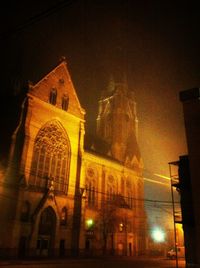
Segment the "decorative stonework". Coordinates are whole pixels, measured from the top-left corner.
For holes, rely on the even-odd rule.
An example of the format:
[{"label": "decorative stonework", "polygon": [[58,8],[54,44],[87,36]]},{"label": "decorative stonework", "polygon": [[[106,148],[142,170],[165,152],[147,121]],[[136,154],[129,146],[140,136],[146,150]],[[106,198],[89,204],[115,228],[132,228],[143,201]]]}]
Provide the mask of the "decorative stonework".
[{"label": "decorative stonework", "polygon": [[68,138],[66,134],[62,129],[58,122],[53,121],[44,125],[39,131],[36,137],[34,147],[31,171],[30,178],[30,184],[38,186],[44,188],[49,187],[49,182],[54,180],[54,189],[58,191],[62,191],[66,192],[68,186],[68,182],[70,155],[70,146]]},{"label": "decorative stonework", "polygon": [[94,178],[95,176],[95,172],[93,168],[88,168],[87,171],[87,176],[90,178]]},{"label": "decorative stonework", "polygon": [[108,178],[108,182],[112,184],[113,184],[115,180],[113,176],[111,175],[109,175]]},{"label": "decorative stonework", "polygon": [[58,154],[62,154],[63,156],[67,156],[67,152],[66,148],[67,148],[69,142],[68,141],[66,138],[66,135],[57,124],[54,123],[56,122],[51,122],[43,127],[39,132],[35,140],[35,150],[37,150],[39,151],[41,147],[45,147],[46,154],[47,153],[52,153],[58,155]]}]

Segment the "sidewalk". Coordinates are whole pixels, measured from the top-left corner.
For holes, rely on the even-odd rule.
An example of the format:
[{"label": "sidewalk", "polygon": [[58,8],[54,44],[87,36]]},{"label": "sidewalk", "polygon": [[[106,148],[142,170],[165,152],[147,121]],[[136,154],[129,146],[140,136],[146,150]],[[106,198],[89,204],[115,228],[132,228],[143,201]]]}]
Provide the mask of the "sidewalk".
[{"label": "sidewalk", "polygon": [[39,258],[15,259],[0,259],[0,266],[13,265],[17,265],[36,264],[50,264],[55,263],[72,262],[83,261],[85,262],[93,260],[94,261],[110,259],[111,260],[113,259],[118,260],[116,259],[123,260],[134,260],[147,259],[145,260],[152,259],[150,260],[154,259],[157,260],[164,259],[164,257],[160,257],[144,256],[130,256],[132,257],[126,256],[94,256],[92,257],[76,257],[56,258]]}]

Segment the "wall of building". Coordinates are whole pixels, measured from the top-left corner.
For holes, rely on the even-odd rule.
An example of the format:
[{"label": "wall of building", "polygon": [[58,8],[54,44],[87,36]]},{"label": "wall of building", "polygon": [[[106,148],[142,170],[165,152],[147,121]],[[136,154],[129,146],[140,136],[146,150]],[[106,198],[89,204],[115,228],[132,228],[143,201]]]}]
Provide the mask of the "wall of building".
[{"label": "wall of building", "polygon": [[190,175],[189,179],[188,176],[184,179],[189,181],[190,189],[188,189],[192,198],[191,204],[186,206],[191,208],[190,211],[184,212],[189,215],[192,209],[193,211],[194,224],[191,226],[183,225],[185,235],[186,253],[186,261],[188,266],[192,264],[195,267],[200,267],[200,258],[199,254],[200,250],[200,239],[199,241],[200,233],[200,206],[199,208],[200,196],[199,192],[200,186],[200,172],[199,168],[200,150],[200,92],[199,88],[194,88],[180,92],[180,99],[183,104],[183,109],[185,125],[187,143],[188,147],[189,171]]},{"label": "wall of building", "polygon": [[[143,201],[143,188],[142,167],[134,157],[131,168],[107,156],[102,156],[94,152],[84,151],[84,111],[81,107],[64,61],[35,85],[31,85],[23,103],[20,121],[13,135],[9,166],[0,186],[1,195],[0,200],[1,227],[0,236],[0,256],[4,257],[29,256],[65,256],[73,254],[100,254],[104,253],[124,255],[130,255],[143,254],[145,250],[145,228],[146,220]],[[63,106],[62,100],[63,96],[67,99],[67,106]]]}]

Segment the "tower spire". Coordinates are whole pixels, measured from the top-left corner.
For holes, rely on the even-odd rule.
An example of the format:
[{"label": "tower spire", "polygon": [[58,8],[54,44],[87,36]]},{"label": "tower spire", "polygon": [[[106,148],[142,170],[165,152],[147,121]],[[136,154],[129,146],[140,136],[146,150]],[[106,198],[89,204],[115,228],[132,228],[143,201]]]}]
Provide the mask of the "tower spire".
[{"label": "tower spire", "polygon": [[97,136],[107,144],[109,145],[108,155],[123,163],[131,163],[135,156],[139,161],[140,155],[139,150],[137,142],[137,124],[136,105],[133,93],[128,89],[127,78],[124,73],[123,80],[119,83],[115,83],[112,77],[112,75],[110,80],[106,91],[106,95],[103,96],[99,102],[99,111],[97,119]]}]

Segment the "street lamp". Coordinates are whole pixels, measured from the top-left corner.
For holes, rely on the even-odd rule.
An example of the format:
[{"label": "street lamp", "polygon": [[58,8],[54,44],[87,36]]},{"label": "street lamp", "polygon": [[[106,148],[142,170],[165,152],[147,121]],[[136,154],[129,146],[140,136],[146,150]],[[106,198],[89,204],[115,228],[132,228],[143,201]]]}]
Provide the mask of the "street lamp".
[{"label": "street lamp", "polygon": [[91,219],[87,219],[86,221],[86,225],[88,229],[91,229],[92,228],[94,224],[94,220],[90,218]]},{"label": "street lamp", "polygon": [[155,242],[164,242],[165,240],[165,235],[164,231],[158,228],[157,228],[153,229],[153,230],[151,234],[152,237]]}]

